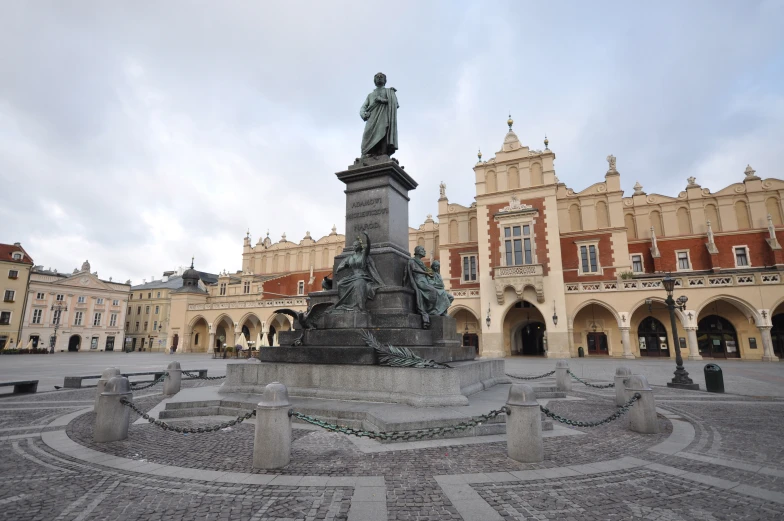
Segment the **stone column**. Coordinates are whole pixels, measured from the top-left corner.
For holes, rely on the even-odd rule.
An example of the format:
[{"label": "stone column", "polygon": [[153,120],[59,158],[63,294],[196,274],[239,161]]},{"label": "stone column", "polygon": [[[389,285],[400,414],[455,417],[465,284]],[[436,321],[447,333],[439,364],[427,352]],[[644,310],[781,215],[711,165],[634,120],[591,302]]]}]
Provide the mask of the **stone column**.
[{"label": "stone column", "polygon": [[210,331],[209,336],[209,340],[208,353],[212,353],[214,352],[215,340],[215,333]]},{"label": "stone column", "polygon": [[635,432],[647,434],[654,434],[658,433],[658,423],[653,392],[649,386],[646,378],[642,375],[632,375],[629,379],[626,388],[626,392],[630,399],[636,393],[640,394],[641,398],[634,403],[628,412],[628,424],[629,429]]},{"label": "stone column", "polygon": [[164,380],[163,389],[163,394],[167,396],[171,396],[178,393],[181,388],[181,383],[182,371],[179,362],[173,361],[167,365],[167,373]]},{"label": "stone column", "polygon": [[98,404],[100,396],[105,390],[105,386],[109,379],[115,376],[120,376],[120,372],[118,368],[111,367],[113,368],[108,368],[103,371],[96,388],[96,392],[94,404],[94,412],[97,412]]},{"label": "stone column", "polygon": [[288,414],[291,407],[285,385],[274,381],[266,386],[256,410],[256,423],[253,454],[253,468],[276,469],[286,466],[290,461],[291,451],[291,419]]},{"label": "stone column", "polygon": [[543,461],[543,446],[541,426],[541,412],[532,387],[527,384],[512,384],[506,404],[510,411],[506,418],[507,442],[508,456],[519,462],[534,463]]},{"label": "stone column", "polygon": [[626,392],[626,386],[631,375],[631,370],[627,367],[621,366],[616,369],[614,380],[614,386],[616,397],[616,406],[621,406],[627,402],[629,398]]},{"label": "stone column", "polygon": [[768,361],[775,362],[780,359],[774,353],[772,338],[770,333],[772,326],[758,326],[760,331],[762,344],[763,348],[763,354],[762,361]]},{"label": "stone column", "polygon": [[558,360],[556,364],[556,368],[555,372],[556,378],[556,384],[557,390],[563,392],[567,392],[571,391],[571,377],[568,373],[569,367],[567,360]]},{"label": "stone column", "polygon": [[687,341],[689,352],[688,356],[688,360],[701,360],[703,359],[699,352],[699,347],[697,337],[697,326],[690,326],[685,328],[687,335]]},{"label": "stone column", "polygon": [[622,327],[620,329],[623,348],[623,357],[627,359],[634,359],[635,355],[633,354],[631,349],[630,334],[630,327]]},{"label": "stone column", "polygon": [[99,443],[124,440],[128,436],[130,409],[121,403],[122,398],[128,401],[134,400],[127,377],[114,376],[106,383],[104,392],[100,395],[95,420],[93,437],[94,441]]}]

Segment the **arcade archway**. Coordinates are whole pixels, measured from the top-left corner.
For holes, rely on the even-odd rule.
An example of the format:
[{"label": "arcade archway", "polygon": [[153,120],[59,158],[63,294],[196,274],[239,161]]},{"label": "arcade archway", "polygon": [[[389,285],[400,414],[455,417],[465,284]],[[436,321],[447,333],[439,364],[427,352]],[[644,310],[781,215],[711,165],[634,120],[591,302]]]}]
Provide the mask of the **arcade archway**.
[{"label": "arcade archway", "polygon": [[71,352],[78,352],[80,348],[81,338],[79,335],[72,335],[69,339],[68,347],[68,351]]},{"label": "arcade archway", "polygon": [[546,329],[544,317],[538,309],[532,303],[522,300],[515,303],[508,311],[504,319],[504,339],[509,354],[513,356],[545,356],[547,348],[546,341]]}]

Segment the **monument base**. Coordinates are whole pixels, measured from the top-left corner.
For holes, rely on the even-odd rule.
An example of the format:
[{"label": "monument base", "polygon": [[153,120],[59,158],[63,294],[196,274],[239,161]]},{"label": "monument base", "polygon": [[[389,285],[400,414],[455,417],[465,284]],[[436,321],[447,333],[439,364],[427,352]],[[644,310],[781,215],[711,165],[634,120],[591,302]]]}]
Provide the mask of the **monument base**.
[{"label": "monument base", "polygon": [[219,393],[248,393],[261,394],[267,383],[278,382],[286,384],[290,396],[298,397],[408,404],[417,407],[456,406],[468,406],[467,396],[502,383],[511,383],[505,373],[503,360],[480,360],[464,362],[455,362],[452,369],[431,369],[386,367],[374,365],[342,365],[279,363],[227,364],[226,382],[220,388]]}]

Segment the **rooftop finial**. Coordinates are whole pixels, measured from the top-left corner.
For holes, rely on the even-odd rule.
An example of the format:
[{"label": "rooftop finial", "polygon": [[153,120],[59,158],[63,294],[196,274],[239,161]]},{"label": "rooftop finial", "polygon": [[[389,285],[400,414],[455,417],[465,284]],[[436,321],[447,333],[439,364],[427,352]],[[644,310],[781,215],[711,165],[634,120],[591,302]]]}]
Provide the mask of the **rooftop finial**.
[{"label": "rooftop finial", "polygon": [[511,116],[511,114],[510,112],[508,118],[507,122],[509,129],[509,131],[512,131],[512,128],[514,121]]},{"label": "rooftop finial", "polygon": [[549,141],[546,134],[545,133],[544,141],[545,149],[548,150],[549,150]]},{"label": "rooftop finial", "polygon": [[482,155],[481,151],[481,147],[480,149],[479,147],[477,155],[479,161],[481,162]]},{"label": "rooftop finial", "polygon": [[195,256],[192,256],[192,260],[190,268],[193,269],[194,267],[194,262]]}]

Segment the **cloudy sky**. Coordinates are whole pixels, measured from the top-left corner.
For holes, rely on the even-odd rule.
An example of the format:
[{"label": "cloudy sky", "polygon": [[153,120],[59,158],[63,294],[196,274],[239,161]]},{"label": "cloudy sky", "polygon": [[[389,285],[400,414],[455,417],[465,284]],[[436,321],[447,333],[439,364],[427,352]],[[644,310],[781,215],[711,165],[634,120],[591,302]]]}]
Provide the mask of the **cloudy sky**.
[{"label": "cloudy sky", "polygon": [[0,13],[0,176],[4,195],[0,210],[0,242],[21,242],[37,263],[69,272],[87,258],[101,277],[137,282],[187,263],[194,254],[198,268],[214,272],[241,268],[242,239],[249,228],[254,244],[260,235],[299,241],[309,230],[315,239],[328,233],[333,223],[343,232],[343,185],[334,177],[358,156],[363,123],[357,114],[377,71],[384,71],[399,97],[399,160],[419,183],[409,207],[412,227],[437,210],[438,183],[445,180],[450,201],[471,204],[477,147],[489,158],[501,146],[510,110],[521,142],[538,149],[547,133],[559,178],[577,191],[603,178],[608,153],[615,154],[627,194],[638,179],[647,191],[676,196],[691,175],[713,191],[741,179],[747,162],[763,177],[784,178],[784,1],[656,2],[640,8],[639,2],[483,2],[434,1],[348,2],[120,1],[68,2],[1,2]]}]

